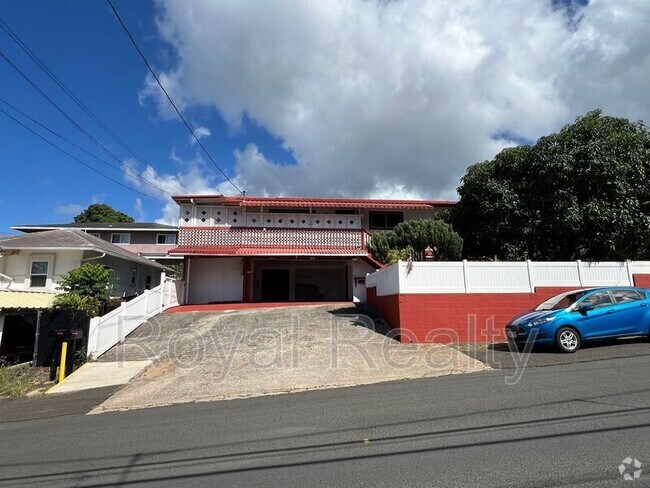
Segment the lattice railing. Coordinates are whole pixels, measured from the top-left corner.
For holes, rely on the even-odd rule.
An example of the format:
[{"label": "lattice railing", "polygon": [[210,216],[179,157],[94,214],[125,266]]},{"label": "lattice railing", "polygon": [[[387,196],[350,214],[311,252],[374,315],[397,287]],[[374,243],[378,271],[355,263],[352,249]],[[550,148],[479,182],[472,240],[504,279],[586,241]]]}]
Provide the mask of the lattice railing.
[{"label": "lattice railing", "polygon": [[272,228],[266,229],[241,227],[223,228],[187,228],[180,228],[179,239],[179,246],[256,247],[329,247],[344,248],[356,250],[365,250],[365,232],[358,230],[308,229],[282,229]]}]

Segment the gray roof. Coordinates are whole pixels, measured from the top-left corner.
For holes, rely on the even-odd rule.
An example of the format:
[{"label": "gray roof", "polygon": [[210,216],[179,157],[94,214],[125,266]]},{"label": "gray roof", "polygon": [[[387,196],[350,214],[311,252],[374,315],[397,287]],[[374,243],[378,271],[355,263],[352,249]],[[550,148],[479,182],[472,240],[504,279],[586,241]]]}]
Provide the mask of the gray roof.
[{"label": "gray roof", "polygon": [[171,225],[147,222],[121,223],[74,223],[52,224],[38,224],[20,225],[12,226],[12,229],[19,230],[24,232],[57,229],[66,229],[70,228],[75,229],[100,230],[156,230],[177,231],[179,227]]},{"label": "gray roof", "polygon": [[108,242],[77,229],[60,229],[19,235],[10,237],[0,238],[0,250],[41,249],[61,250],[66,249],[89,250],[94,251],[141,264],[162,269],[166,268],[155,262],[142,257],[119,246]]}]

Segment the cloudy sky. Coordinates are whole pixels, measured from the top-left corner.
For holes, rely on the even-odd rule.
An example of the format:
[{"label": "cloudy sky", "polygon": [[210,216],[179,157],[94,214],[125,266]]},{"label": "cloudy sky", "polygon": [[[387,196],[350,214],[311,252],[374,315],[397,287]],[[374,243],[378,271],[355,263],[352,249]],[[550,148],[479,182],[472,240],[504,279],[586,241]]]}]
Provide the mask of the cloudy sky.
[{"label": "cloudy sky", "polygon": [[[650,74],[650,4],[647,0],[564,0],[327,0],[323,1],[213,0],[134,2],[115,0],[115,5],[200,140],[231,179],[248,194],[452,198],[467,165],[492,157],[505,146],[532,142],[596,107],[609,114],[648,121],[650,109],[647,85]],[[9,2],[0,5],[0,16],[136,154],[136,158],[68,101],[1,31],[1,48],[115,154],[122,164],[101,169],[130,189],[96,174],[55,150],[0,114],[0,164],[16,177],[0,181],[0,202],[11,210],[0,218],[1,231],[16,223],[66,220],[92,201],[104,201],[142,220],[174,220],[177,210],[168,193],[235,193],[182,125],[124,35],[104,2]],[[45,124],[60,128],[68,137],[92,152],[103,153],[58,115],[5,63],[0,70],[10,102]],[[70,149],[80,159],[93,165],[98,162]],[[30,192],[24,178],[36,179]]]}]

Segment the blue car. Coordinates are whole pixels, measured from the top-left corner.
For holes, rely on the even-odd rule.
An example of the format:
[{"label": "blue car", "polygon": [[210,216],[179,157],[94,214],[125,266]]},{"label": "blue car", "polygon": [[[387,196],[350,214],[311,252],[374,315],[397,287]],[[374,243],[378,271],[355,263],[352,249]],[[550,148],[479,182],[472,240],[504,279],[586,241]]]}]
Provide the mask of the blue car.
[{"label": "blue car", "polygon": [[599,339],[650,335],[650,290],[630,287],[609,287],[574,290],[555,296],[542,303],[533,310],[515,316],[505,327],[506,336],[520,347],[528,341],[536,344],[555,344],[561,351],[572,353],[579,349],[583,341]]}]

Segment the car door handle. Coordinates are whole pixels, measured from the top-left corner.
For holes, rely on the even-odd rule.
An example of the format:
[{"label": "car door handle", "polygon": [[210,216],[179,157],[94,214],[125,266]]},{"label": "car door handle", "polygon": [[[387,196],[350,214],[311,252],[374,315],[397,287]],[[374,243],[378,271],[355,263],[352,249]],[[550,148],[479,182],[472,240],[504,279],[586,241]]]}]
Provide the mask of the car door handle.
[{"label": "car door handle", "polygon": [[639,305],[641,306],[639,307],[645,307],[649,304],[645,303],[643,303]]},{"label": "car door handle", "polygon": [[608,309],[607,314],[610,314],[614,313],[614,310],[609,310]]}]

